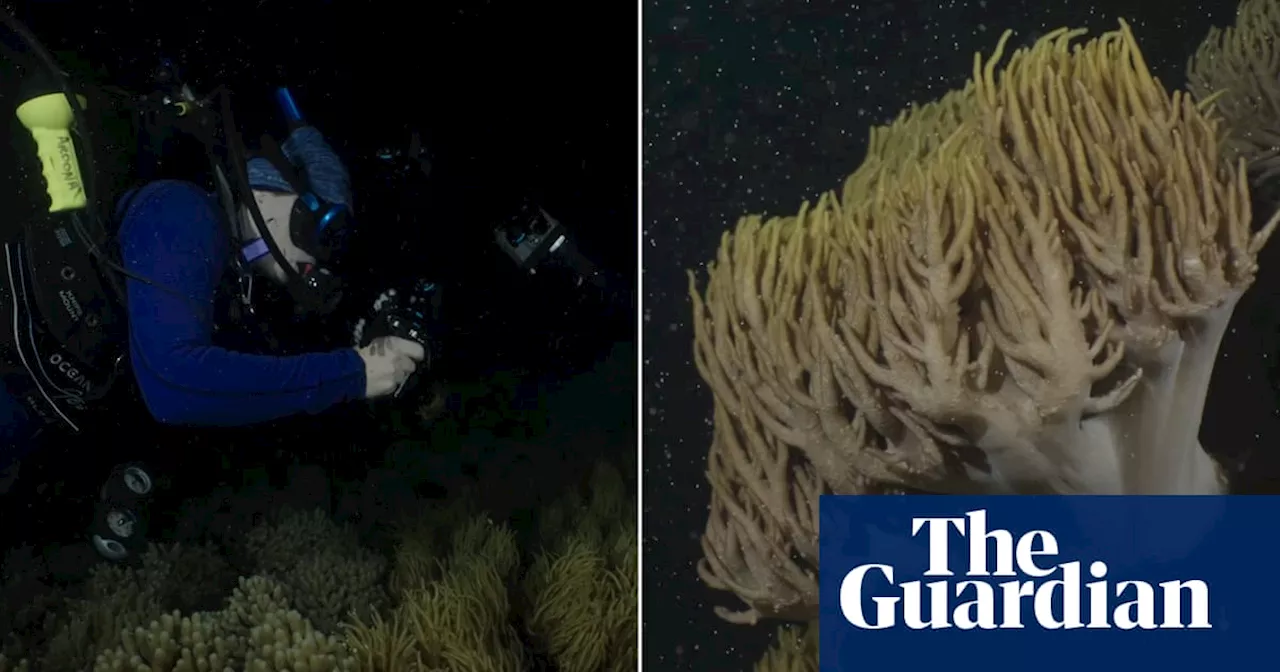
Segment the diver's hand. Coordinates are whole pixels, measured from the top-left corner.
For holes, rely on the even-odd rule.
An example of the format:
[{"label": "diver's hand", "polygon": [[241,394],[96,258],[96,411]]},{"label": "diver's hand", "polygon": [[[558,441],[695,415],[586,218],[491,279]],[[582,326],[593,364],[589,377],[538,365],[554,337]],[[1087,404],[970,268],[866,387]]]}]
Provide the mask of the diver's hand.
[{"label": "diver's hand", "polygon": [[366,376],[366,398],[374,398],[392,394],[415,372],[417,365],[425,356],[425,350],[420,344],[395,336],[388,336],[374,339],[366,347],[356,349],[364,363]]}]

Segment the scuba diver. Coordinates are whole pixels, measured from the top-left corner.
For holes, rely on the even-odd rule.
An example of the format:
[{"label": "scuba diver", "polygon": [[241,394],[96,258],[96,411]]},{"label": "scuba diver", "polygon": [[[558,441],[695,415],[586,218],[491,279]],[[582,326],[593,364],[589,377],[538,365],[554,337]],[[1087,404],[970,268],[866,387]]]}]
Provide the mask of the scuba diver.
[{"label": "scuba diver", "polygon": [[[17,151],[39,155],[46,198],[30,216],[14,216],[19,231],[4,235],[0,295],[0,495],[6,487],[6,464],[66,434],[84,434],[107,413],[108,391],[134,387],[115,384],[118,375],[132,374],[142,404],[159,423],[186,426],[247,426],[292,416],[320,413],[349,401],[400,396],[428,371],[440,375],[440,291],[435,282],[420,278],[392,287],[364,305],[343,290],[342,276],[358,273],[348,248],[355,221],[350,175],[321,133],[305,120],[288,88],[275,91],[288,133],[281,144],[266,136],[254,155],[243,145],[225,88],[197,98],[172,64],[162,62],[149,95],[72,82],[30,32],[0,7],[0,22],[22,42],[23,50],[11,49],[0,38],[0,57],[15,63],[22,76],[16,115],[26,132]],[[566,269],[581,294],[621,295],[623,286],[584,256],[565,225],[528,198],[489,221],[490,244],[523,274]],[[131,461],[115,466],[99,491],[89,539],[99,554],[114,561],[134,557],[145,542],[146,502],[156,486],[149,466]],[[199,174],[174,176],[169,160],[120,161],[130,138],[140,154],[164,155],[170,135],[195,140],[201,155]],[[339,340],[317,347],[285,336],[297,323],[346,326],[336,310],[344,298],[368,309]],[[414,179],[434,178],[430,153],[415,132],[404,155],[386,154]],[[134,138],[104,132],[109,110],[127,118]],[[114,175],[98,166],[117,161],[129,179],[109,184]],[[281,305],[291,318],[278,320]]]},{"label": "scuba diver", "polygon": [[[248,161],[248,183],[268,231],[260,232],[248,205],[237,210],[229,232],[216,196],[189,182],[166,180],[151,183],[124,197],[120,215],[120,248],[125,267],[132,275],[127,279],[130,361],[143,398],[154,419],[167,424],[218,426],[252,424],[301,413],[319,413],[340,402],[390,395],[407,380],[426,355],[422,345],[397,336],[386,336],[362,347],[284,356],[252,354],[219,347],[214,336],[220,316],[215,314],[215,297],[230,267],[243,305],[252,306],[255,277],[264,277],[284,287],[290,280],[285,267],[270,252],[265,238],[274,238],[287,265],[304,277],[329,274],[320,261],[332,262],[351,198],[346,170],[316,128],[299,122],[281,148],[290,165],[277,167],[261,156]],[[304,187],[281,173],[297,165],[308,184]]]},{"label": "scuba diver", "polygon": [[[30,134],[39,158],[49,203],[4,240],[0,300],[6,325],[0,332],[0,495],[13,483],[22,457],[65,431],[74,434],[103,413],[102,402],[125,366],[131,370],[144,406],[159,423],[190,426],[245,426],[300,414],[317,414],[347,401],[377,398],[399,393],[421,364],[429,364],[438,297],[433,283],[420,281],[403,291],[385,294],[356,342],[318,351],[284,354],[234,347],[247,321],[269,333],[271,325],[257,315],[257,297],[270,283],[282,287],[297,314],[324,321],[342,299],[342,285],[332,268],[353,226],[349,173],[317,129],[305,122],[288,88],[277,90],[277,100],[289,126],[288,138],[278,145],[267,137],[257,155],[250,156],[237,134],[226,90],[198,100],[168,62],[157,73],[158,92],[144,97],[100,90],[138,123],[138,139],[178,131],[199,139],[211,164],[206,184],[177,179],[153,179],[122,194],[97,198],[93,130],[86,114],[89,93],[76,92],[46,50],[26,28],[0,8],[0,21],[27,46],[24,52],[5,46],[3,53],[23,71],[17,117]],[[126,558],[142,543],[143,503],[155,485],[145,464],[117,465],[103,487],[90,538],[99,554],[113,560]]]}]

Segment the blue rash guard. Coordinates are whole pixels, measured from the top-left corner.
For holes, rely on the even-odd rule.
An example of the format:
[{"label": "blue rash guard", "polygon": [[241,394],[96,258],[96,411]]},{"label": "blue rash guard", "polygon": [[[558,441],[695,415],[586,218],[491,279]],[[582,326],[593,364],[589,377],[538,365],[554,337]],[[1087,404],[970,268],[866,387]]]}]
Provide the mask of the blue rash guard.
[{"label": "blue rash guard", "polygon": [[127,284],[131,363],[144,401],[156,420],[170,425],[237,426],[267,421],[301,413],[319,413],[343,401],[364,398],[366,383],[362,358],[352,349],[293,356],[268,356],[231,351],[214,345],[215,295],[230,261],[231,244],[223,212],[215,198],[190,182],[160,181],[144,186],[129,199],[120,230],[121,253],[126,270],[155,284],[129,277]]}]

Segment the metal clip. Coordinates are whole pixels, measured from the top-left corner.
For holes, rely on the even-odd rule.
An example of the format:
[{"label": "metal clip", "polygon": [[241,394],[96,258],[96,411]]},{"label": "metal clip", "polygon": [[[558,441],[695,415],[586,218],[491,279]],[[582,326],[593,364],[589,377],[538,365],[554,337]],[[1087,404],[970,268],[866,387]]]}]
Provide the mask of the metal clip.
[{"label": "metal clip", "polygon": [[253,283],[254,279],[251,273],[241,272],[238,281],[240,298],[242,302],[248,309],[251,314],[254,312],[252,302]]}]

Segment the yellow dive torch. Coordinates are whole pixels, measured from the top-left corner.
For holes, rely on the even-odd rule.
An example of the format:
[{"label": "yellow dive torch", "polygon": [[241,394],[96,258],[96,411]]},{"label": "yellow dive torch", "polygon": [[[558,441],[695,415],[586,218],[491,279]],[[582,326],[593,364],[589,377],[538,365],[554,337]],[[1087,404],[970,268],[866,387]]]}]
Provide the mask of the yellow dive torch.
[{"label": "yellow dive torch", "polygon": [[[17,107],[17,117],[29,131],[36,143],[48,194],[51,200],[49,211],[53,213],[86,208],[87,201],[83,180],[71,131],[75,116],[67,96],[62,91],[33,97]],[[88,101],[82,96],[76,95],[82,110]]]}]

